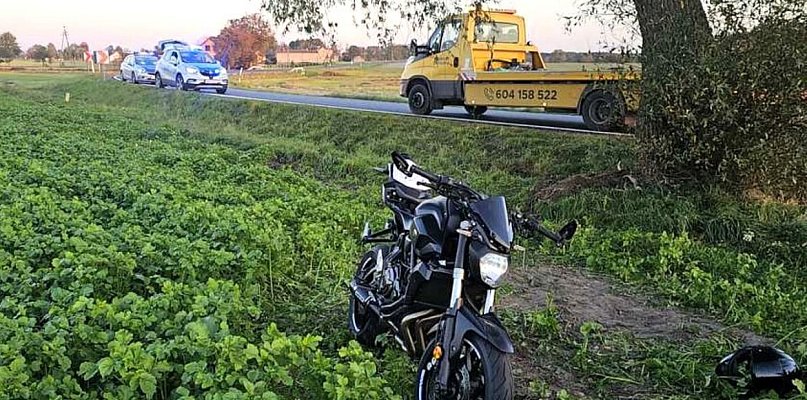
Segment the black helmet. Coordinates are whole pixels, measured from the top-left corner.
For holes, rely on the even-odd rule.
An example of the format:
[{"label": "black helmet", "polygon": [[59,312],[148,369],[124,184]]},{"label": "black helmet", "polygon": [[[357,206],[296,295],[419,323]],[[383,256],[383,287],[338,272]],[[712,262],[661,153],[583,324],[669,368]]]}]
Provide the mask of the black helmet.
[{"label": "black helmet", "polygon": [[793,381],[800,377],[799,367],[791,356],[776,348],[768,346],[748,346],[734,352],[723,358],[716,368],[716,374],[719,378],[728,380],[735,385],[743,378],[748,379],[745,388],[747,397],[763,392],[772,390],[782,397],[795,390]]}]

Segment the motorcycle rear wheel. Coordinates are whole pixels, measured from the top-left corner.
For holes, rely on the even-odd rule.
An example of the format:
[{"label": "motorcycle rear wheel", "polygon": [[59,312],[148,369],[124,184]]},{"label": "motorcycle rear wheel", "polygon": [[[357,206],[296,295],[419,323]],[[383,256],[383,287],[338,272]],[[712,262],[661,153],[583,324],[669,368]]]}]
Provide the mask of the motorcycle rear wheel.
[{"label": "motorcycle rear wheel", "polygon": [[[350,294],[348,313],[348,326],[351,333],[360,344],[366,347],[375,347],[375,338],[384,331],[383,327],[379,318],[369,307],[365,306],[358,301],[353,293]],[[369,286],[372,282],[373,270],[376,266],[378,252],[382,252],[382,257],[386,257],[389,252],[389,246],[377,246],[364,254],[358,264],[356,273],[354,279],[360,284]]]}]

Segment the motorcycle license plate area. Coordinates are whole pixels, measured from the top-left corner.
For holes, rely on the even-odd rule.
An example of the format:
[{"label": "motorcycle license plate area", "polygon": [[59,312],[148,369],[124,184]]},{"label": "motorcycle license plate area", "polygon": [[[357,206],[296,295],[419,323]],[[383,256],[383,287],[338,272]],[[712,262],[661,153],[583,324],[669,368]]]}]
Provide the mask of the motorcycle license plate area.
[{"label": "motorcycle license plate area", "polygon": [[474,105],[516,107],[572,108],[576,108],[581,93],[587,85],[582,84],[576,85],[562,84],[518,84],[496,83],[467,83],[465,87],[465,105]]}]

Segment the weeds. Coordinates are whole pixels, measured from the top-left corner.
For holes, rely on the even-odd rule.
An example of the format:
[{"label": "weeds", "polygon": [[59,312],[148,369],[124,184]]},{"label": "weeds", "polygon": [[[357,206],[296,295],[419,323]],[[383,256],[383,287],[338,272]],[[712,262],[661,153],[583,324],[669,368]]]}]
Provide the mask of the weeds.
[{"label": "weeds", "polygon": [[[550,226],[577,217],[584,227],[560,260],[600,271],[659,295],[662,300],[711,314],[777,339],[803,363],[807,360],[804,271],[807,264],[807,210],[801,205],[740,201],[716,189],[697,187],[673,188],[646,182],[641,191],[607,187],[577,191],[551,203],[533,202],[534,188],[579,173],[594,173],[634,164],[634,147],[630,141],[454,124],[369,114],[214,99],[186,93],[160,92],[87,78],[0,77],[0,135],[3,139],[0,162],[0,294],[0,343],[0,388],[8,393],[68,397],[108,391],[122,397],[178,398],[236,391],[242,396],[277,396],[331,398],[357,389],[380,398],[408,392],[412,363],[392,350],[371,358],[350,344],[344,325],[345,290],[339,284],[348,277],[361,248],[354,242],[364,221],[383,222],[377,196],[379,177],[369,168],[387,163],[390,150],[404,150],[425,167],[456,176],[487,192],[507,195],[510,206],[542,212]],[[681,398],[728,398],[710,379],[713,362],[739,343],[717,337],[685,348],[673,343],[643,341],[595,328],[570,327],[553,305],[524,314],[503,309],[502,318],[527,356],[553,358],[577,372],[593,394],[608,397],[641,385],[648,393]],[[579,396],[573,387],[557,387],[551,380],[556,371],[543,371],[549,392],[536,380],[538,395]],[[271,351],[275,343],[293,351]],[[62,103],[69,90],[72,103]]]}]

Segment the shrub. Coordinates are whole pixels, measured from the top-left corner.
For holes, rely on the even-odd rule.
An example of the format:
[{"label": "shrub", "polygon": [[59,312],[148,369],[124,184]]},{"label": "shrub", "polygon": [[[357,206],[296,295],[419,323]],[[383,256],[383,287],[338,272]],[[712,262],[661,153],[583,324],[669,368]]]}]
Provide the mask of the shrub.
[{"label": "shrub", "polygon": [[[771,196],[807,201],[807,82],[804,78],[807,55],[807,13],[804,9],[780,9],[775,6],[752,8],[754,1],[720,1],[713,4],[713,24],[717,33],[713,40],[699,47],[664,52],[669,57],[644,65],[644,75],[653,77],[643,81],[643,108],[640,117],[642,125],[638,136],[645,163],[657,172],[689,176],[701,181],[722,182],[736,189],[760,191]],[[681,43],[675,39],[668,39],[668,49]]]}]

